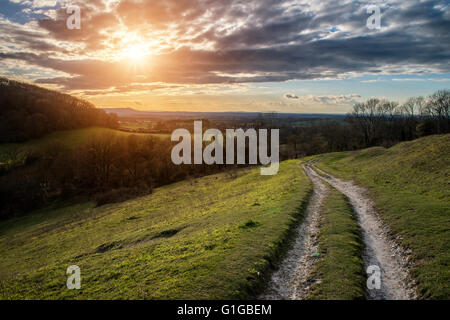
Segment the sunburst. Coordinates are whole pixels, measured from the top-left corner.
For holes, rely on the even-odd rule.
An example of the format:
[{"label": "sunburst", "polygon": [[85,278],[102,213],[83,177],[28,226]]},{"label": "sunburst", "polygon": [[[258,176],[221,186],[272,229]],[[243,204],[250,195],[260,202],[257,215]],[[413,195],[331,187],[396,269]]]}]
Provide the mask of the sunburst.
[{"label": "sunburst", "polygon": [[131,64],[136,65],[140,65],[144,63],[145,63],[146,59],[150,54],[150,52],[148,46],[144,43],[132,43],[134,44],[130,44],[124,48],[122,50],[120,55],[122,59],[123,60]]}]

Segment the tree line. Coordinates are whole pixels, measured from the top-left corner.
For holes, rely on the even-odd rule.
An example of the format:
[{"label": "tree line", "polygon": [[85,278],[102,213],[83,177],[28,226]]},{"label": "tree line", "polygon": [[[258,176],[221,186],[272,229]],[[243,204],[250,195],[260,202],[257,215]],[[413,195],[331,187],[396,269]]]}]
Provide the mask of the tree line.
[{"label": "tree line", "polygon": [[282,130],[283,143],[285,147],[282,152],[282,159],[294,158],[323,153],[353,150],[376,146],[390,147],[400,142],[410,140],[429,135],[450,133],[450,117],[449,113],[450,101],[450,90],[440,90],[427,97],[420,97],[410,98],[404,104],[383,99],[371,99],[354,105],[352,111],[348,113],[344,121],[319,121],[310,126],[300,127],[284,126]]},{"label": "tree line", "polygon": [[56,141],[37,150],[30,151],[14,166],[0,170],[0,220],[22,215],[49,204],[77,198],[90,199],[98,205],[123,201],[135,197],[149,194],[157,187],[183,180],[189,180],[191,184],[196,183],[196,178],[225,170],[231,179],[235,176],[237,166],[227,167],[223,165],[173,165],[171,158],[172,144],[170,139],[151,136],[108,134],[96,136],[76,147],[69,147],[65,144]]}]

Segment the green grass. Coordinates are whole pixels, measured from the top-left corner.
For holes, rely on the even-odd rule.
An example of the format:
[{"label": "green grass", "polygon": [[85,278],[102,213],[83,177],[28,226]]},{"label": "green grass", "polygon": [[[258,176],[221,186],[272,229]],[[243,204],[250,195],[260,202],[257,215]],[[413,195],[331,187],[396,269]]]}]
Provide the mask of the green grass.
[{"label": "green grass", "polygon": [[45,148],[47,146],[57,141],[62,143],[68,147],[74,148],[94,137],[107,134],[122,135],[146,135],[164,138],[168,136],[164,134],[146,134],[132,133],[116,130],[106,128],[94,127],[56,132],[43,137],[43,138],[31,140],[24,143],[20,143],[0,144],[0,161],[9,160],[10,154],[12,152],[16,152],[20,154],[29,150]]},{"label": "green grass", "polygon": [[399,240],[404,247],[412,250],[412,257],[414,264],[412,275],[416,280],[420,297],[431,299],[450,299],[450,187],[450,135],[427,137],[410,142],[399,144],[389,149],[379,147],[353,152],[335,153],[322,156],[318,167],[335,175],[347,179],[353,179],[360,185],[368,188],[370,197],[374,200],[381,217],[395,235],[402,236]]},{"label": "green grass", "polygon": [[[272,264],[276,262],[284,248],[294,226],[302,217],[303,208],[311,191],[311,186],[298,161],[281,162],[279,174],[272,176],[261,176],[258,168],[240,170],[237,178],[233,179],[222,173],[198,179],[191,184],[187,181],[159,188],[151,195],[122,203],[95,208],[91,202],[56,209],[49,208],[19,219],[4,222],[0,224],[0,299],[210,299],[247,298],[262,287]],[[71,265],[77,265],[81,267],[82,290],[67,290],[66,285],[66,268]]]},{"label": "green grass", "polygon": [[319,246],[318,250],[320,254],[310,278],[318,281],[312,285],[308,299],[319,300],[347,300],[364,299],[365,295],[365,285],[364,264],[362,258],[363,245],[361,233],[355,216],[351,206],[344,195],[330,187],[330,192],[320,208],[321,217],[321,224],[318,238]]}]

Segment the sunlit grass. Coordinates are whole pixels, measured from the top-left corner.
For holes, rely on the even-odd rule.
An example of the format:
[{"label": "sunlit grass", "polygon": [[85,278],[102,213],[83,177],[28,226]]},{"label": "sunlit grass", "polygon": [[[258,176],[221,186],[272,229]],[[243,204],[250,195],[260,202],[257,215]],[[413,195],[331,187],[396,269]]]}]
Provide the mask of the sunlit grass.
[{"label": "sunlit grass", "polygon": [[365,295],[365,281],[364,264],[362,258],[363,247],[364,248],[361,232],[358,226],[357,220],[352,208],[345,196],[330,186],[330,192],[324,201],[320,209],[321,219],[321,224],[318,238],[320,255],[310,279],[318,281],[312,287],[307,299],[332,300],[345,300],[364,299]]},{"label": "sunlit grass", "polygon": [[170,137],[165,134],[155,134],[133,133],[105,128],[95,127],[88,128],[69,130],[55,132],[43,137],[43,138],[31,140],[24,143],[18,143],[0,144],[0,161],[5,158],[9,157],[13,151],[20,154],[30,150],[38,150],[44,148],[54,142],[59,142],[70,148],[74,148],[88,141],[93,137],[111,134],[114,135],[131,135],[131,134],[143,136],[151,136],[163,138]]},{"label": "sunlit grass", "polygon": [[[293,225],[301,216],[300,206],[305,202],[311,188],[310,183],[296,161],[282,162],[279,175],[261,177],[259,169],[246,169],[239,171],[239,176],[234,179],[223,173],[198,179],[191,183],[186,181],[156,189],[154,194],[123,203],[96,208],[90,202],[60,209],[43,209],[30,216],[0,224],[0,297],[4,299],[20,298],[45,299],[83,298],[96,299],[201,299],[246,298],[260,287],[272,261],[279,255]],[[65,271],[69,265],[79,265],[82,272],[82,289],[73,291],[67,289]]]},{"label": "sunlit grass", "polygon": [[373,198],[382,218],[389,226],[394,233],[402,237],[400,241],[403,246],[412,250],[412,258],[415,263],[412,272],[418,283],[420,297],[427,298],[448,299],[450,295],[450,231],[450,190],[449,186],[450,168],[450,135],[426,137],[412,142],[402,143],[389,149],[379,147],[360,151],[330,154],[321,157],[322,161],[317,166],[335,175],[348,179],[354,179],[359,185],[369,188],[369,195]]}]

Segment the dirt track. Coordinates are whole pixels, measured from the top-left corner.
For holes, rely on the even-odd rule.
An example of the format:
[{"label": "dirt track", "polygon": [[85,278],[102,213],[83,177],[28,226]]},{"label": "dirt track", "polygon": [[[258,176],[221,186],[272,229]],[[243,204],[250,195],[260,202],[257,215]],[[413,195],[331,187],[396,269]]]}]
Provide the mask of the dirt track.
[{"label": "dirt track", "polygon": [[390,239],[388,230],[379,219],[373,203],[366,195],[366,190],[357,186],[351,181],[344,181],[336,178],[328,174],[317,168],[313,167],[320,175],[314,171],[314,174],[330,184],[348,198],[357,215],[358,221],[362,231],[365,248],[363,258],[366,268],[369,266],[378,266],[381,270],[381,289],[377,289],[367,290],[367,299],[404,300],[415,298],[414,284],[411,280],[408,273],[408,261],[406,252]]},{"label": "dirt track", "polygon": [[297,228],[295,232],[295,239],[293,245],[288,251],[285,258],[280,264],[279,269],[274,272],[270,281],[267,290],[258,298],[266,300],[299,300],[304,298],[310,285],[307,281],[315,261],[314,254],[317,248],[316,238],[319,230],[320,216],[319,209],[329,189],[320,179],[310,173],[311,170],[307,167],[303,167],[308,176],[312,182],[314,190],[306,210],[306,216],[303,222]]},{"label": "dirt track", "polygon": [[294,242],[281,263],[279,269],[274,272],[270,281],[267,290],[258,298],[266,300],[298,300],[304,298],[308,286],[307,281],[309,275],[314,264],[314,254],[317,248],[316,237],[319,230],[319,226],[320,218],[319,209],[326,195],[328,188],[320,179],[314,177],[310,177],[313,184],[314,190],[306,210],[306,216],[303,222],[296,229]]},{"label": "dirt track", "polygon": [[346,182],[331,176],[310,164],[301,164],[313,185],[314,191],[307,208],[305,220],[296,228],[294,243],[287,253],[285,258],[280,264],[279,269],[274,272],[266,290],[259,298],[263,299],[286,300],[296,300],[305,298],[312,283],[308,283],[308,279],[313,268],[315,260],[314,254],[318,245],[316,241],[320,223],[320,208],[329,190],[328,183],[346,196],[355,210],[362,233],[365,246],[363,257],[366,269],[370,266],[378,266],[381,271],[381,289],[366,289],[368,299],[406,300],[415,298],[414,284],[410,279],[407,266],[408,260],[404,250],[390,239],[387,228],[382,224],[372,202],[366,195],[366,190],[357,186],[352,182]]}]

